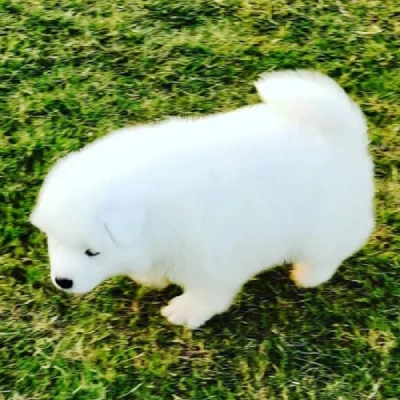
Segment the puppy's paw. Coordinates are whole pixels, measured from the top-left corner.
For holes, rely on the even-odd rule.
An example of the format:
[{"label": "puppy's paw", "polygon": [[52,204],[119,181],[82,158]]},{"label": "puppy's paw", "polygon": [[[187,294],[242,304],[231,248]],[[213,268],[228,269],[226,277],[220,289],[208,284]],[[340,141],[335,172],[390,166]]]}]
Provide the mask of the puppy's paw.
[{"label": "puppy's paw", "polygon": [[[305,288],[309,288],[318,286],[328,281],[333,275],[338,267],[339,264],[330,264],[328,263],[315,267],[306,263],[299,263],[294,265],[291,274],[291,279],[295,282],[297,286]],[[332,265],[331,268],[327,266]]]},{"label": "puppy's paw", "polygon": [[314,269],[305,264],[295,264],[291,272],[291,278],[295,283],[299,287],[306,288],[318,286],[321,283],[319,277],[316,273]]},{"label": "puppy's paw", "polygon": [[191,329],[199,328],[202,325],[216,313],[213,307],[203,298],[197,294],[188,292],[172,299],[167,306],[161,309],[161,314],[172,324],[185,326]]}]

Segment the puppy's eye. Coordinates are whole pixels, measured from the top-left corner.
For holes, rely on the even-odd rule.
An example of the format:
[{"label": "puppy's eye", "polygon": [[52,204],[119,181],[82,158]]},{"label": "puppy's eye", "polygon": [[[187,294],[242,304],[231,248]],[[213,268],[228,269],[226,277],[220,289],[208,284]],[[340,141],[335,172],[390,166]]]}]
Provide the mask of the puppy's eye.
[{"label": "puppy's eye", "polygon": [[93,257],[98,255],[101,253],[97,252],[96,252],[90,249],[88,249],[85,251],[85,255],[90,256],[88,257]]}]

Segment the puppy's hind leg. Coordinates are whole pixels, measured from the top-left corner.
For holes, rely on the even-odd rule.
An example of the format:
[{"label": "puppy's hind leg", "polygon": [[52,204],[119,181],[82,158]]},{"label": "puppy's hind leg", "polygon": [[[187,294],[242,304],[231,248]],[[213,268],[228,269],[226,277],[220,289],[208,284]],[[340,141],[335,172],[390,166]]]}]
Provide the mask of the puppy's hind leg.
[{"label": "puppy's hind leg", "polygon": [[306,288],[311,287],[315,287],[320,285],[328,281],[335,273],[339,266],[340,266],[341,262],[334,262],[324,260],[326,261],[315,263],[317,262],[299,262],[294,264],[291,273],[291,279],[295,282],[297,286]]}]

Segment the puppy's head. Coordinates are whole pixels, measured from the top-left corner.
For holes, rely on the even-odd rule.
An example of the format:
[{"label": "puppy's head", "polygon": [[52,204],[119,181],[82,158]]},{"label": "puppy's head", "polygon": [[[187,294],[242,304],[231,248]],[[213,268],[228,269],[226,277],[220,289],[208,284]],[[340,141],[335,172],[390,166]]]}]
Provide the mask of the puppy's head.
[{"label": "puppy's head", "polygon": [[135,201],[131,201],[125,193],[119,193],[115,186],[108,184],[102,179],[95,179],[98,175],[94,170],[90,180],[75,159],[67,157],[62,164],[51,171],[41,189],[37,203],[30,217],[30,222],[47,235],[48,248],[51,270],[51,278],[56,287],[72,293],[85,293],[91,290],[104,280],[113,276],[129,274],[135,266],[140,270],[142,266],[142,235],[144,220],[144,211]]}]

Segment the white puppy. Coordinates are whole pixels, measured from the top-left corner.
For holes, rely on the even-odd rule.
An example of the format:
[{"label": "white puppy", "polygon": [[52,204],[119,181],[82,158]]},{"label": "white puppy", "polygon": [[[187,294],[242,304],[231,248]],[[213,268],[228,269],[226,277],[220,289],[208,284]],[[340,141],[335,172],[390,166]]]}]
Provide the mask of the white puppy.
[{"label": "white puppy", "polygon": [[161,287],[171,282],[181,286],[185,291],[162,309],[162,313],[171,323],[197,328],[213,316],[226,310],[243,284],[258,273],[284,261],[294,263],[292,277],[296,283],[305,287],[316,286],[330,279],[343,260],[358,250],[368,238],[374,225],[373,198],[373,166],[368,151],[367,127],[362,112],[333,80],[316,72],[298,71],[267,74],[255,85],[264,103],[224,113],[196,119],[171,119],[162,123],[119,130],[62,159],[50,172],[41,190],[37,204],[31,216],[31,222],[47,234],[52,278],[56,286],[72,293],[86,293],[104,280],[115,275],[127,275],[141,283]]}]

